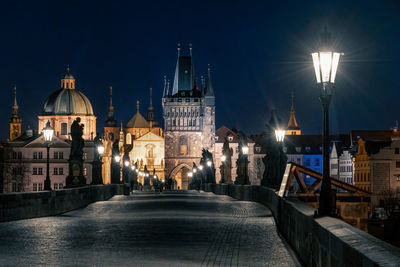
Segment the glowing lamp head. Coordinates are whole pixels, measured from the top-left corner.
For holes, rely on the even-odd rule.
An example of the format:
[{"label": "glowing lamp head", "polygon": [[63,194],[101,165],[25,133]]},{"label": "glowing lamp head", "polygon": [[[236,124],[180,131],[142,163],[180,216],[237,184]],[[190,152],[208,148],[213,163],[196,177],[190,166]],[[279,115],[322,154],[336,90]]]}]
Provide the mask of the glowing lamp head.
[{"label": "glowing lamp head", "polygon": [[197,172],[197,168],[193,168],[193,173],[196,173]]},{"label": "glowing lamp head", "polygon": [[131,168],[133,170],[135,170],[135,165],[132,165]]},{"label": "glowing lamp head", "polygon": [[203,165],[200,165],[199,167],[200,171],[203,170]]},{"label": "glowing lamp head", "polygon": [[139,173],[139,170],[138,169],[134,170],[137,172],[135,173]]},{"label": "glowing lamp head", "polygon": [[248,146],[243,146],[242,149],[242,153],[245,155],[247,155],[249,151],[249,150]]},{"label": "glowing lamp head", "polygon": [[156,179],[156,175],[153,175],[153,178]]},{"label": "glowing lamp head", "polygon": [[224,155],[221,156],[221,161],[224,162],[226,160],[226,156]]},{"label": "glowing lamp head", "polygon": [[162,180],[163,184],[165,181],[163,178]]},{"label": "glowing lamp head", "polygon": [[280,129],[276,129],[275,131],[276,141],[280,143],[282,143],[284,140],[285,134],[285,130]]},{"label": "glowing lamp head", "polygon": [[124,164],[127,168],[129,165],[129,161],[125,161]]},{"label": "glowing lamp head", "polygon": [[146,173],[146,177],[149,177],[149,175],[150,174]]},{"label": "glowing lamp head", "polygon": [[49,120],[46,124],[46,125],[42,130],[44,137],[45,141],[50,142],[51,142],[54,132],[54,130],[51,126],[50,122]]},{"label": "glowing lamp head", "polygon": [[193,175],[192,171],[191,173],[190,171],[188,174],[188,177],[192,177]]},{"label": "glowing lamp head", "polygon": [[207,162],[207,166],[210,167],[211,167],[212,163],[209,159]]},{"label": "glowing lamp head", "polygon": [[114,158],[114,159],[116,162],[120,162],[120,158],[121,159],[119,155],[116,155]]},{"label": "glowing lamp head", "polygon": [[103,154],[105,149],[104,145],[101,144],[97,146],[97,150],[99,155],[102,155]]}]

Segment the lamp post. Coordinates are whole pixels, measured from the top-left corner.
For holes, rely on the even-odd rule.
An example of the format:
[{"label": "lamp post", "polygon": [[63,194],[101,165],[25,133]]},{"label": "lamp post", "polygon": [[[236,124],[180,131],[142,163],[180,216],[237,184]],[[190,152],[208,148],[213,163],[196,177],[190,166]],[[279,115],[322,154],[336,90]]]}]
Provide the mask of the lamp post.
[{"label": "lamp post", "polygon": [[334,83],[341,53],[336,52],[332,52],[332,48],[329,47],[330,35],[325,27],[324,31],[321,35],[321,45],[322,43],[321,51],[312,53],[313,64],[315,72],[317,84],[321,86],[320,100],[323,108],[323,171],[322,184],[320,193],[319,206],[318,212],[321,217],[326,215],[330,216],[334,215],[334,207],[335,197],[331,187],[329,164],[329,107],[332,95],[331,96],[330,88]]},{"label": "lamp post", "polygon": [[101,156],[104,152],[105,148],[99,136],[97,134],[94,140],[94,144],[95,148],[94,155],[92,173],[92,184],[103,184],[102,173],[102,163]]},{"label": "lamp post", "polygon": [[222,184],[225,183],[225,163],[226,157],[227,156],[223,155],[221,157],[221,162],[222,162],[221,166],[222,170],[222,175],[220,183]]},{"label": "lamp post", "polygon": [[203,175],[203,168],[204,168],[202,164],[200,164],[199,167],[199,171],[201,172],[200,175],[200,189],[202,189]]},{"label": "lamp post", "polygon": [[44,190],[51,190],[51,186],[50,173],[49,171],[50,167],[49,167],[50,161],[49,163],[50,143],[51,143],[54,132],[54,130],[51,126],[50,121],[48,121],[42,131],[46,142],[47,152],[47,169],[46,178],[44,182]]},{"label": "lamp post", "polygon": [[242,152],[245,157],[245,171],[244,176],[245,174],[244,179],[244,185],[248,185],[249,184],[248,169],[248,153],[249,149],[248,146],[244,145],[243,147],[242,145]]},{"label": "lamp post", "polygon": [[281,157],[282,159],[281,152],[281,145],[283,144],[285,136],[286,131],[281,128],[277,128],[276,130],[275,128],[275,134],[276,140],[279,145],[278,150],[278,166],[277,170],[278,174],[276,177],[276,182],[275,187],[276,185],[278,189],[279,188],[281,181],[282,177],[281,172]]}]

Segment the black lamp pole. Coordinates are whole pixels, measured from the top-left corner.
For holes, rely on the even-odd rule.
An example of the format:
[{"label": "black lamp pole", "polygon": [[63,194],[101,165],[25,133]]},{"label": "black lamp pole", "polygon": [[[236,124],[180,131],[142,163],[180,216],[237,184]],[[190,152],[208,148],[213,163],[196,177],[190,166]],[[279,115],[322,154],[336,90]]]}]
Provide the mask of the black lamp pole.
[{"label": "black lamp pole", "polygon": [[46,178],[44,182],[44,190],[51,190],[51,186],[50,173],[49,168],[50,170],[49,163],[50,165],[49,159],[50,159],[49,155],[50,151],[50,142],[47,142],[47,165]]}]

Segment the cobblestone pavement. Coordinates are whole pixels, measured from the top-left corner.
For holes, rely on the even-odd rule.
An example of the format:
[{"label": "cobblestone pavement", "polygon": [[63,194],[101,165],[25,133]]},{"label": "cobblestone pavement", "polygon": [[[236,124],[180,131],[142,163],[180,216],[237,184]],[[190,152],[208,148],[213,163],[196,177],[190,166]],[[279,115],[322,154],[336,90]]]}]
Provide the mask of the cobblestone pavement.
[{"label": "cobblestone pavement", "polygon": [[258,203],[237,201],[227,196],[217,196],[211,193],[185,191],[160,193],[159,194],[136,192],[129,196],[116,196],[107,201],[93,203],[85,208],[57,216],[0,223],[0,266],[171,266],[300,266],[294,255],[278,235],[270,210]]}]

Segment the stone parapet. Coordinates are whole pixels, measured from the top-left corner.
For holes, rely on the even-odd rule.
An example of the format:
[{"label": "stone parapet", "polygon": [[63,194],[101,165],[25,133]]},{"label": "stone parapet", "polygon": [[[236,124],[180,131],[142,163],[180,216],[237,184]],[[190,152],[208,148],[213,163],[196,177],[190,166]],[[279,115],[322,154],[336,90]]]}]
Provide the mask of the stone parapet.
[{"label": "stone parapet", "polygon": [[98,201],[103,201],[108,199],[115,195],[120,195],[124,194],[124,185],[115,184],[111,185],[94,185],[75,188],[50,191],[19,193],[12,193],[0,194],[0,221],[8,221],[41,217],[55,215],[84,207],[91,203]]},{"label": "stone parapet", "polygon": [[296,253],[298,257],[305,266],[353,266],[357,267],[364,266],[400,266],[400,249],[376,238],[371,235],[356,228],[338,219],[330,217],[314,217],[314,208],[296,199],[290,198],[282,198],[272,189],[266,187],[250,185],[251,186],[229,185],[227,190],[225,189],[226,185],[216,184],[205,184],[203,187],[205,191],[221,194],[225,193],[230,196],[239,200],[254,201],[262,203],[270,208],[277,224],[278,229]]}]

